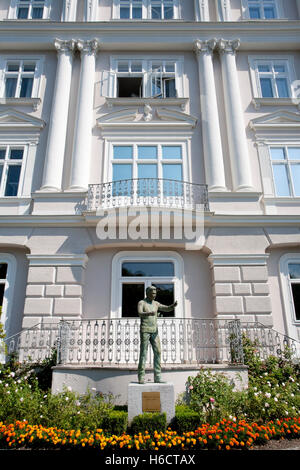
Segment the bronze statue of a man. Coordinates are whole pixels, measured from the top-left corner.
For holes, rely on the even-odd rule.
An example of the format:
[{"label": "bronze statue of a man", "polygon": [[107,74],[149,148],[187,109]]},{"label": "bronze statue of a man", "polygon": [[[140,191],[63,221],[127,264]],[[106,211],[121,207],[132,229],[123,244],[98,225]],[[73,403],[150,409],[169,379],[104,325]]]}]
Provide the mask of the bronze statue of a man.
[{"label": "bronze statue of a man", "polygon": [[154,383],[162,383],[161,376],[161,351],[160,340],[158,335],[157,318],[159,315],[159,311],[167,312],[172,311],[177,304],[176,300],[172,305],[168,306],[163,305],[156,301],[155,301],[157,290],[154,286],[146,288],[146,298],[138,302],[138,314],[141,320],[140,329],[140,352],[138,368],[138,380],[140,384],[144,384],[145,366],[147,355],[148,344],[150,343],[152,347],[154,356]]}]

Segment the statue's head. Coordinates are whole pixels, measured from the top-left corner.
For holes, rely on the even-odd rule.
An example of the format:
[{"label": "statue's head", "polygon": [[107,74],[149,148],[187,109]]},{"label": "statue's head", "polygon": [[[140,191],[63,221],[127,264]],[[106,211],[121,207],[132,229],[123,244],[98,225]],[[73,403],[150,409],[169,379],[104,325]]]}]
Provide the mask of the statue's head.
[{"label": "statue's head", "polygon": [[146,294],[147,298],[151,299],[149,300],[154,300],[156,297],[157,291],[156,287],[152,286],[148,286],[146,290]]}]

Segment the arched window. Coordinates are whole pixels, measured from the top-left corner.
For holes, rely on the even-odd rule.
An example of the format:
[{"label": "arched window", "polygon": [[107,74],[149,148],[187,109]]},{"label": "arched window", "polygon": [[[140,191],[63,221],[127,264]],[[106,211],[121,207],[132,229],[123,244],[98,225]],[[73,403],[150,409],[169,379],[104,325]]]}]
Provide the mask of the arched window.
[{"label": "arched window", "polygon": [[286,314],[286,321],[289,336],[295,339],[300,339],[300,253],[291,253],[282,256],[280,259],[280,267],[279,265],[281,279],[284,303],[284,307]]},{"label": "arched window", "polygon": [[165,305],[171,305],[176,299],[178,303],[176,310],[168,313],[164,313],[163,316],[174,317],[184,317],[183,309],[182,294],[182,277],[183,270],[181,257],[177,253],[169,252],[152,252],[145,251],[141,252],[122,252],[117,254],[113,260],[112,273],[112,317],[116,318],[127,317],[137,317],[137,302],[145,297],[146,288],[154,285],[157,289],[157,296],[156,300]]}]

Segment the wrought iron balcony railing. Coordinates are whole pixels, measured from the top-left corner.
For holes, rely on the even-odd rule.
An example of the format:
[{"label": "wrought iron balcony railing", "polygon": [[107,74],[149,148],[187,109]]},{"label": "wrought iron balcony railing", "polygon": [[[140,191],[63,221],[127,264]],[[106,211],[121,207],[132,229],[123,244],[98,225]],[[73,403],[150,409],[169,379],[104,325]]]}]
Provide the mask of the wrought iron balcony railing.
[{"label": "wrought iron balcony railing", "polygon": [[[126,365],[136,367],[139,356],[139,334],[140,320],[136,318],[122,318],[120,319],[108,319],[69,321],[61,321],[56,324],[41,323],[29,329],[25,330],[14,336],[6,339],[7,354],[17,353],[20,361],[38,362],[50,356],[53,349],[57,349],[58,363],[62,364],[111,366],[116,365]],[[258,356],[265,360],[269,355],[280,357],[287,346],[295,358],[300,358],[300,343],[274,330],[259,323],[242,323],[238,320],[165,318],[159,318],[158,324],[162,353],[161,359],[163,364],[188,364],[193,365],[221,363],[243,364],[243,334],[255,342]],[[149,366],[152,362],[152,351],[148,356]]]},{"label": "wrought iron balcony railing", "polygon": [[135,179],[128,179],[98,184],[89,185],[86,206],[89,212],[96,211],[99,207],[104,209],[133,206],[151,206],[182,209],[197,209],[205,211],[209,211],[209,206],[207,185],[197,184],[169,179],[151,178],[139,178]]}]

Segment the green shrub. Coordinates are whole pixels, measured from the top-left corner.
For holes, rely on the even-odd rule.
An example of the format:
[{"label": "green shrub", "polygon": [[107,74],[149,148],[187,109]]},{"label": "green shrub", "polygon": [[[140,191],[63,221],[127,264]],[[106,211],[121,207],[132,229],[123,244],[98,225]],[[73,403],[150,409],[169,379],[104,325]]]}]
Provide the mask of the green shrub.
[{"label": "green shrub", "polygon": [[172,422],[172,428],[180,434],[184,432],[188,432],[197,429],[201,422],[199,413],[193,410],[189,407],[185,405],[181,405],[176,407],[175,417]]},{"label": "green shrub", "polygon": [[111,410],[108,415],[103,418],[102,424],[101,426],[103,430],[106,434],[111,434],[120,435],[126,432],[127,428],[128,413],[125,411],[115,410]]},{"label": "green shrub", "polygon": [[167,424],[166,421],[166,413],[153,413],[147,412],[142,414],[135,416],[132,421],[130,428],[130,432],[133,434],[143,433],[147,430],[151,435],[154,431],[161,432],[165,432]]}]

